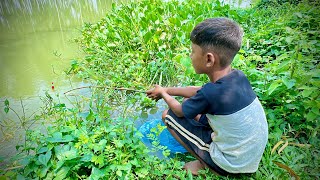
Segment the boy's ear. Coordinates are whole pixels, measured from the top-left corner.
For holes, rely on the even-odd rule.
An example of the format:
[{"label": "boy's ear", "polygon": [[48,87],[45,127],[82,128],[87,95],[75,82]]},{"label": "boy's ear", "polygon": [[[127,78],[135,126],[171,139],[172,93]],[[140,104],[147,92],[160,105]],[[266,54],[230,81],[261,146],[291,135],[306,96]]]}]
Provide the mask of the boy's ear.
[{"label": "boy's ear", "polygon": [[215,63],[215,59],[216,61],[214,54],[212,53],[207,53],[206,56],[206,61],[207,59],[206,63],[206,67],[213,67]]}]

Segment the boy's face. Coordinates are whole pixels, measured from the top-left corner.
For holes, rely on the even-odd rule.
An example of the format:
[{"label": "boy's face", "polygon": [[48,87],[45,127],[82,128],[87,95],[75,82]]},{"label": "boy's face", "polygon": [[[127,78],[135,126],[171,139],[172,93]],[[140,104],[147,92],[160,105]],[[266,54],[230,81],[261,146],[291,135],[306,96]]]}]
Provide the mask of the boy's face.
[{"label": "boy's face", "polygon": [[192,61],[193,68],[194,68],[196,73],[199,74],[207,73],[206,72],[206,53],[203,53],[202,48],[199,46],[193,43],[192,44],[192,53],[191,51],[190,57]]}]

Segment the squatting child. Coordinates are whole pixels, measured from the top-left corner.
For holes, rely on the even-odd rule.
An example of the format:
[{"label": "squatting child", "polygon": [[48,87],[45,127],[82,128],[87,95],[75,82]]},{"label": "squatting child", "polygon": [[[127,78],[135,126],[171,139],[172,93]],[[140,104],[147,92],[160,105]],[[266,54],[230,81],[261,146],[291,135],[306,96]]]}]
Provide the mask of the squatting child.
[{"label": "squatting child", "polygon": [[[262,106],[259,101],[248,80],[242,71],[236,69],[232,69],[231,63],[241,46],[243,32],[240,26],[232,20],[227,18],[211,18],[199,23],[192,31],[190,37],[192,44],[192,51],[190,56],[195,73],[202,74],[206,74],[211,81],[200,87],[191,86],[187,87],[162,87],[158,85],[146,92],[148,97],[157,100],[161,98],[168,104],[169,110],[164,111],[162,117],[170,132],[197,160],[185,164],[184,168],[191,171],[192,174],[197,175],[199,170],[208,168],[213,172],[220,175],[224,175],[244,173],[252,173],[256,171],[263,154],[268,138],[268,128],[265,114]],[[186,99],[181,104],[172,96],[181,96]]]}]

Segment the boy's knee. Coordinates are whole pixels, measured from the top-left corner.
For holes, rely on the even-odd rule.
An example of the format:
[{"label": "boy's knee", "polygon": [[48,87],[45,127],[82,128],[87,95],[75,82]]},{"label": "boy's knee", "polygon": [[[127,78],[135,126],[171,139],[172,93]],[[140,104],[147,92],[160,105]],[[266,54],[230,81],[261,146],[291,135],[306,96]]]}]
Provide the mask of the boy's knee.
[{"label": "boy's knee", "polygon": [[183,98],[182,102],[184,102],[190,98]]},{"label": "boy's knee", "polygon": [[168,109],[167,109],[163,111],[162,116],[162,121],[164,122],[166,116],[168,112]]}]

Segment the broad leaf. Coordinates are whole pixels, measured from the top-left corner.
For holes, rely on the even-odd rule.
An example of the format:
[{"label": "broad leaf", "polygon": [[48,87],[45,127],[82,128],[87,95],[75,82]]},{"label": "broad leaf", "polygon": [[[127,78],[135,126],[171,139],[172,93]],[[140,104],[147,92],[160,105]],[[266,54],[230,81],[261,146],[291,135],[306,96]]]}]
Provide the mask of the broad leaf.
[{"label": "broad leaf", "polygon": [[105,172],[105,171],[98,169],[100,168],[93,167],[91,173],[90,177],[89,175],[89,180],[98,180],[104,176]]},{"label": "broad leaf", "polygon": [[285,77],[283,79],[282,77],[282,82],[285,84],[288,89],[290,89],[295,85],[296,81],[295,79],[289,79]]},{"label": "broad leaf", "polygon": [[274,81],[269,87],[267,91],[269,96],[270,95],[278,88],[278,87],[282,85],[279,81]]},{"label": "broad leaf", "polygon": [[68,173],[70,169],[70,167],[62,167],[56,174],[54,180],[61,180],[65,178]]},{"label": "broad leaf", "polygon": [[42,164],[46,166],[47,166],[47,164],[51,157],[52,153],[53,152],[49,151],[45,154],[40,154],[38,158],[38,161]]}]

